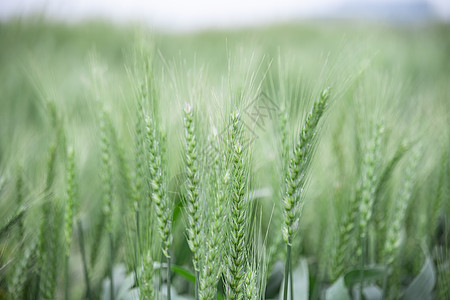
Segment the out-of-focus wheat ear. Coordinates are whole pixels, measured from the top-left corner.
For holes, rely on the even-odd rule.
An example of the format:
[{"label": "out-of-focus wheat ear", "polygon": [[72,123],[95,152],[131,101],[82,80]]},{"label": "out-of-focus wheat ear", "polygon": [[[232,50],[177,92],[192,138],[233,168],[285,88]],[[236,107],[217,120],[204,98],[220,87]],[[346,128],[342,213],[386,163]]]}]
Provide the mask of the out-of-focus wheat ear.
[{"label": "out-of-focus wheat ear", "polygon": [[203,300],[214,299],[217,297],[217,285],[223,270],[222,260],[224,253],[223,249],[224,227],[223,225],[226,220],[225,210],[227,190],[230,178],[228,170],[222,170],[223,174],[218,175],[219,178],[217,186],[212,221],[209,225],[209,238],[205,239],[206,247],[205,256],[203,261],[204,263],[201,269],[199,283],[200,281],[199,292],[199,299]]},{"label": "out-of-focus wheat ear", "polygon": [[142,266],[140,278],[140,287],[139,285],[141,295],[141,299],[155,299],[154,288],[153,290],[154,280],[154,266],[153,268],[154,261],[152,255],[151,250],[149,250],[142,255]]},{"label": "out-of-focus wheat ear", "polygon": [[108,133],[107,124],[107,118],[110,118],[104,110],[101,113],[100,127],[101,141],[101,151],[102,173],[102,178],[103,204],[103,212],[105,216],[106,220],[106,228],[109,233],[113,231],[112,217],[113,215],[113,181],[111,151],[111,146],[110,137]]},{"label": "out-of-focus wheat ear", "polygon": [[376,232],[376,245],[377,257],[381,257],[384,246],[386,239],[386,234],[389,220],[386,217],[385,210],[388,205],[387,201],[383,201],[383,197],[382,196],[383,192],[386,188],[387,184],[393,173],[396,167],[401,160],[404,156],[412,147],[412,143],[401,143],[398,147],[394,155],[387,164],[381,173],[380,178],[378,181],[377,186],[375,193],[375,201],[373,209],[373,219],[374,225]]},{"label": "out-of-focus wheat ear", "polygon": [[287,290],[288,286],[291,260],[291,249],[292,237],[298,228],[300,215],[304,194],[304,190],[307,177],[307,171],[311,162],[316,147],[319,127],[319,123],[325,112],[328,103],[329,95],[329,89],[324,89],[321,94],[319,100],[315,102],[312,110],[308,115],[301,130],[299,138],[294,148],[288,170],[286,176],[286,185],[283,197],[283,202],[284,222],[282,228],[282,233],[287,249],[285,268],[285,276],[284,299],[287,300]]},{"label": "out-of-focus wheat ear", "polygon": [[[143,107],[141,101],[138,101],[137,106],[136,116],[135,131],[135,173],[134,177],[133,192],[134,208],[138,213],[142,204],[141,201],[144,197],[143,192],[144,188],[145,172],[145,168],[144,164],[146,155],[145,152],[145,124]],[[146,96],[142,96],[143,98]]]},{"label": "out-of-focus wheat ear", "polygon": [[[404,176],[400,189],[397,196],[394,200],[394,206],[392,212],[390,225],[387,232],[386,240],[382,254],[382,259],[388,267],[392,267],[394,261],[398,254],[402,239],[401,240],[401,235],[404,224],[406,212],[411,199],[414,186],[419,159],[419,150],[416,150],[412,155],[407,165],[403,176]],[[388,274],[386,274],[383,286],[383,291],[386,293]],[[392,286],[398,284],[398,278],[391,278],[392,282],[388,285]],[[396,288],[390,292],[392,293],[396,293]],[[397,277],[396,272],[393,273],[394,277]]]},{"label": "out-of-focus wheat ear", "polygon": [[358,214],[359,197],[355,195],[350,200],[350,204],[346,211],[344,216],[340,223],[339,227],[339,231],[337,244],[336,249],[334,252],[333,261],[331,268],[331,280],[334,281],[343,274],[348,263],[349,258],[348,255],[350,253],[351,245],[351,241],[354,235]]},{"label": "out-of-focus wheat ear", "polygon": [[383,261],[388,265],[392,265],[401,241],[401,231],[403,226],[407,209],[410,202],[413,190],[416,172],[419,159],[418,151],[415,151],[408,163],[405,171],[403,181],[397,196],[394,201],[394,208],[392,211],[391,221],[387,233],[386,241],[384,246]]},{"label": "out-of-focus wheat ear", "polygon": [[449,153],[444,151],[440,160],[440,164],[441,168],[439,174],[436,197],[431,203],[430,218],[430,225],[428,229],[428,236],[432,237],[435,233],[438,226],[440,217],[445,205],[445,195],[446,181],[448,182],[449,178],[447,178],[446,174],[448,171],[448,159]]},{"label": "out-of-focus wheat ear", "polygon": [[53,234],[52,228],[51,207],[52,209],[53,200],[52,187],[55,175],[57,147],[55,142],[49,148],[47,164],[47,173],[46,182],[44,190],[44,202],[42,205],[42,211],[41,222],[39,232],[37,256],[38,258],[38,282],[36,286],[35,294],[39,296],[40,292],[44,297],[51,294],[51,286],[41,283],[46,281],[50,274],[45,274],[44,270],[49,267],[50,253],[50,246],[51,242],[49,238],[49,233]]},{"label": "out-of-focus wheat ear", "polygon": [[135,130],[135,137],[134,142],[135,146],[134,155],[134,160],[135,166],[133,180],[133,205],[135,213],[136,240],[135,243],[136,245],[134,249],[136,266],[140,260],[141,253],[145,252],[143,244],[146,243],[147,232],[152,230],[153,219],[150,212],[152,211],[151,191],[146,174],[145,164],[146,160],[146,154],[145,149],[146,139],[144,113],[143,102],[146,98],[146,89],[142,86],[137,104]]},{"label": "out-of-focus wheat ear", "polygon": [[199,176],[198,167],[197,146],[197,142],[195,130],[195,125],[192,107],[187,103],[184,112],[185,150],[185,157],[186,187],[187,192],[186,197],[187,227],[187,238],[189,247],[193,254],[193,264],[195,272],[196,281],[195,282],[195,299],[198,299],[199,272],[200,268],[199,264],[200,258],[199,248],[201,243],[201,220],[199,194]]},{"label": "out-of-focus wheat ear", "polygon": [[[357,249],[357,256],[360,260],[360,265],[361,269],[368,263],[368,259],[369,239],[368,240],[369,224],[372,220],[374,201],[375,203],[376,188],[377,178],[376,174],[377,166],[380,160],[379,155],[384,132],[384,128],[381,124],[377,124],[375,131],[366,146],[362,164],[361,185],[361,197],[359,203],[359,241]],[[361,282],[359,292],[361,297],[363,292],[363,282]]]},{"label": "out-of-focus wheat ear", "polygon": [[[361,220],[361,210],[364,210],[364,218],[371,217],[376,194],[377,179],[375,175],[375,167],[379,159],[378,155],[384,128],[380,125],[378,125],[375,133],[369,141],[368,141],[362,163],[359,167],[362,173],[360,182],[355,194],[350,200],[349,206],[339,227],[338,243],[335,249],[333,263],[331,269],[331,279],[335,280],[344,273],[345,267],[349,264],[350,258],[348,254],[351,253],[354,248],[353,242],[356,237],[357,232],[363,227],[365,231],[368,220],[365,221]],[[361,243],[357,243],[357,251],[358,255],[362,255],[362,250]],[[361,207],[363,192],[366,203]],[[364,237],[367,235],[364,232]]]},{"label": "out-of-focus wheat ear", "polygon": [[384,127],[379,123],[372,138],[368,141],[364,155],[362,168],[361,185],[361,199],[359,205],[359,227],[360,243],[357,250],[358,256],[365,256],[365,243],[367,242],[368,230],[368,225],[372,218],[374,201],[375,201],[376,185],[377,181],[376,170],[377,165],[379,162],[379,155],[384,131]]},{"label": "out-of-focus wheat ear", "polygon": [[114,292],[113,269],[114,260],[113,255],[114,251],[113,228],[113,178],[112,169],[111,148],[111,144],[107,126],[109,117],[103,109],[100,118],[101,147],[102,175],[103,199],[103,211],[105,218],[106,227],[109,237],[109,265],[108,267],[110,283],[110,291],[111,299],[114,300]]},{"label": "out-of-focus wheat ear", "polygon": [[22,257],[18,261],[18,262],[15,266],[11,280],[9,283],[8,289],[11,299],[23,299],[23,294],[24,288],[28,277],[30,273],[30,269],[32,268],[33,255],[37,252],[38,248],[38,244],[39,240],[35,238],[32,238],[27,245],[23,246],[23,253]]},{"label": "out-of-focus wheat ear", "polygon": [[67,184],[66,197],[64,224],[65,250],[65,299],[69,299],[69,261],[73,227],[73,218],[76,213],[76,191],[75,166],[74,151],[71,147],[67,152],[67,156],[66,177],[67,175],[66,184]]},{"label": "out-of-focus wheat ear", "polygon": [[[19,212],[23,210],[24,193],[23,174],[23,169],[21,165],[19,165],[17,169],[16,190],[17,195],[16,198],[18,209]],[[19,237],[20,247],[22,250],[25,234],[25,229],[23,217],[18,219]]]},{"label": "out-of-focus wheat ear", "polygon": [[126,200],[120,202],[120,208],[122,212],[122,208],[123,209],[127,210],[132,203],[133,194],[132,189],[131,177],[129,168],[125,153],[125,149],[123,148],[123,144],[119,136],[116,128],[113,124],[110,118],[107,118],[109,133],[110,131],[112,152],[114,155],[117,163],[118,169],[118,173],[120,180],[121,186],[123,186],[122,194],[120,195]]}]

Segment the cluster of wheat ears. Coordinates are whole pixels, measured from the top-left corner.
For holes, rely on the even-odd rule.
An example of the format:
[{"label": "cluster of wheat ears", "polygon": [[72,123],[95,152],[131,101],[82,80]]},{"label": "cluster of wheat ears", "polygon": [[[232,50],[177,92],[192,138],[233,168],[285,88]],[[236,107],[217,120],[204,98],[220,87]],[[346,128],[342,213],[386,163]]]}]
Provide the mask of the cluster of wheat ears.
[{"label": "cluster of wheat ears", "polygon": [[[2,229],[2,235],[17,225],[20,236],[14,263],[8,268],[6,297],[12,299],[54,299],[58,297],[69,299],[73,276],[82,276],[82,297],[89,299],[120,299],[135,297],[141,299],[183,299],[179,287],[175,288],[174,277],[191,283],[184,294],[195,299],[266,299],[270,278],[277,261],[283,261],[282,282],[278,282],[276,294],[283,299],[298,299],[296,285],[300,284],[294,273],[299,261],[298,255],[293,255],[305,241],[302,237],[302,213],[308,186],[315,180],[310,171],[329,110],[333,105],[334,87],[321,89],[301,123],[290,119],[290,113],[281,107],[277,112],[275,121],[279,170],[280,186],[270,197],[272,209],[268,217],[262,217],[254,176],[252,157],[254,150],[248,127],[244,121],[244,105],[238,103],[227,113],[222,114],[222,128],[207,128],[199,121],[205,113],[196,101],[186,103],[183,112],[182,157],[175,177],[169,167],[168,151],[171,147],[158,106],[164,105],[148,76],[149,70],[136,87],[137,102],[133,127],[134,142],[130,145],[122,143],[108,110],[103,108],[98,109],[100,168],[102,204],[96,220],[90,221],[82,218],[80,206],[78,154],[65,135],[64,121],[51,101],[47,107],[53,128],[53,143],[49,146],[43,200],[35,221],[40,223],[32,237],[25,235],[24,217],[28,212],[24,202],[22,168],[18,168],[16,186],[18,209]],[[419,141],[399,145],[394,156],[384,165],[381,155],[387,136],[385,124],[379,122],[371,125],[367,139],[362,143],[357,185],[346,206],[338,213],[336,234],[326,249],[331,250],[322,257],[317,277],[321,280],[314,289],[310,281],[309,298],[323,298],[332,299],[330,287],[352,271],[353,286],[346,281],[346,290],[355,297],[367,297],[367,287],[378,286],[382,298],[396,298],[402,295],[399,267],[396,263],[402,247],[406,215],[411,201],[422,152]],[[382,201],[380,195],[396,169],[400,176],[398,192],[393,201]],[[63,201],[55,199],[54,183],[61,170],[58,164],[62,160],[65,166],[65,195]],[[444,258],[437,282],[442,300],[448,295],[448,269]],[[121,263],[125,265],[127,275],[131,273],[132,283],[122,295],[116,267]],[[190,251],[191,264],[181,267],[175,263],[178,251]],[[175,249],[174,232],[180,232],[188,247],[181,250]],[[177,196],[181,205],[175,203],[171,185],[176,176],[179,187]],[[436,203],[431,227],[436,227],[442,203]],[[86,223],[90,223],[93,242],[86,248]],[[182,214],[182,223],[174,226],[174,214]],[[102,271],[93,272],[100,259],[105,261]],[[296,136],[290,139],[290,124],[295,127]],[[403,170],[395,167],[404,156]],[[104,236],[107,247],[100,246]],[[73,271],[74,263],[80,271]],[[348,299],[343,295],[335,299]],[[79,244],[73,248],[73,240]]]}]

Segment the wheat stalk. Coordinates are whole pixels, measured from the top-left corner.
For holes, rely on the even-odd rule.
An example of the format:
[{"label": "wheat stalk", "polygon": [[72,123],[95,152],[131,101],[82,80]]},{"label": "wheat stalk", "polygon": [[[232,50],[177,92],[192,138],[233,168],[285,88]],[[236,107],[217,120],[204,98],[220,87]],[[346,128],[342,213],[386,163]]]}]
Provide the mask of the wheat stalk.
[{"label": "wheat stalk", "polygon": [[[318,130],[318,124],[324,113],[328,102],[329,94],[329,89],[325,89],[321,94],[319,100],[315,102],[312,110],[308,115],[301,131],[299,139],[296,144],[293,151],[286,178],[286,186],[283,198],[284,220],[282,231],[284,240],[287,246],[287,251],[285,269],[284,299],[287,300],[287,291],[291,260],[291,248],[292,238],[298,227],[300,211],[302,205],[301,201],[304,193],[304,187],[306,180],[307,170],[310,164],[314,151],[314,147],[316,143]],[[291,293],[291,299],[294,297]]]}]

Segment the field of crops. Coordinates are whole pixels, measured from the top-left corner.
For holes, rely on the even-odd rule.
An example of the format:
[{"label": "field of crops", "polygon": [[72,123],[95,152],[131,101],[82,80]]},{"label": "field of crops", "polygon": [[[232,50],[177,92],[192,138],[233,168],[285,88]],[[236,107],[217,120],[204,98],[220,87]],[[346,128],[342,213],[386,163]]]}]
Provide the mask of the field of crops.
[{"label": "field of crops", "polygon": [[237,30],[190,33],[157,33],[137,27],[118,27],[100,23],[84,23],[71,26],[32,20],[26,22],[12,21],[0,24],[0,299],[345,299],[450,299],[450,26],[436,24],[413,26],[333,22],[313,22]]}]

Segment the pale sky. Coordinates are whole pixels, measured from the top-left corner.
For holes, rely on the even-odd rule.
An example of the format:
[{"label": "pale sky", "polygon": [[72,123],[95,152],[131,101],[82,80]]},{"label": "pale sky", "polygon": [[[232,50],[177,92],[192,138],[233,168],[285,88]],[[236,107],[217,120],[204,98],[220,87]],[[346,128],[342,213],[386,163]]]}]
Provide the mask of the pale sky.
[{"label": "pale sky", "polygon": [[[48,17],[72,22],[87,18],[100,17],[118,22],[135,21],[141,21],[161,28],[183,30],[212,27],[225,27],[277,22],[304,17],[320,16],[333,11],[348,2],[369,3],[417,3],[417,0],[317,0],[313,1],[285,0],[229,0],[225,1],[203,0],[165,0],[161,1],[149,0],[0,0],[0,19],[7,19],[13,16],[24,16],[37,12],[44,12]],[[423,0],[431,5],[436,14],[443,19],[450,20],[450,0]]]}]

